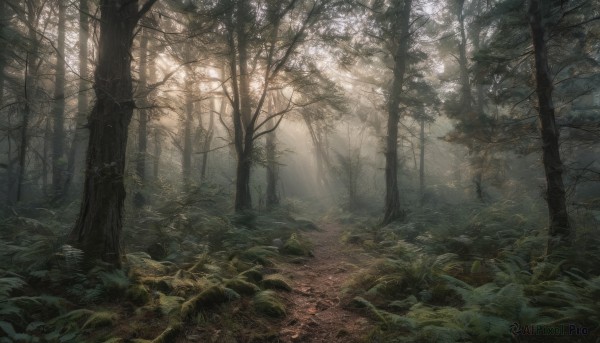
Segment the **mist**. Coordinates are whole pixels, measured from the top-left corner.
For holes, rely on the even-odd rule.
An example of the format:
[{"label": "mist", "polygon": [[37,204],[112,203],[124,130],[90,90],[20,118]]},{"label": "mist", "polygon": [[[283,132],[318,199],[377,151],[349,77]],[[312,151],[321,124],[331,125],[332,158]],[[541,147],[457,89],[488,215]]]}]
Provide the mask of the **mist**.
[{"label": "mist", "polygon": [[563,342],[596,342],[600,331],[600,159],[600,5],[595,1],[546,2],[537,0],[354,1],[154,0],[3,0],[0,7],[0,342]]}]

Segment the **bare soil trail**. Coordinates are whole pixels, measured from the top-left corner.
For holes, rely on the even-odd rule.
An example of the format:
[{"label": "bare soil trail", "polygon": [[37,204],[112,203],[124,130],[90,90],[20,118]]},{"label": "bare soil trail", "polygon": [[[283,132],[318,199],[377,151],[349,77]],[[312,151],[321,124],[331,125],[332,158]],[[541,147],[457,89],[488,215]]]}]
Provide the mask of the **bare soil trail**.
[{"label": "bare soil trail", "polygon": [[343,342],[345,343],[364,342],[364,338],[373,325],[369,319],[354,311],[350,311],[344,307],[345,300],[341,298],[343,288],[348,280],[368,261],[369,257],[363,254],[361,249],[345,245],[341,242],[342,226],[334,223],[326,223],[320,225],[321,230],[302,234],[312,242],[314,257],[304,260],[298,264],[291,263],[283,268],[283,273],[292,281],[294,290],[286,298],[288,315],[280,331],[280,341],[288,343],[294,342],[327,343]]}]

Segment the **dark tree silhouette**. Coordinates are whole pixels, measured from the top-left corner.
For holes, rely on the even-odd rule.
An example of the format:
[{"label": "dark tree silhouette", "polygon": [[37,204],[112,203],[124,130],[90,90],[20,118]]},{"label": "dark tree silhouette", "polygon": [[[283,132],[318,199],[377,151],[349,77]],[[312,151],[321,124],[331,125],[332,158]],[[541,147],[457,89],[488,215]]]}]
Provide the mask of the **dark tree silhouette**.
[{"label": "dark tree silhouette", "polygon": [[94,75],[94,89],[97,99],[90,115],[88,127],[90,131],[86,163],[86,171],[83,198],[78,219],[70,235],[70,241],[76,246],[82,249],[88,262],[100,259],[116,267],[120,267],[120,236],[122,227],[123,207],[125,198],[124,175],[128,129],[135,105],[133,99],[131,68],[131,50],[136,24],[157,0],[149,0],[138,10],[138,0],[101,0],[100,5],[101,16],[97,63]]}]

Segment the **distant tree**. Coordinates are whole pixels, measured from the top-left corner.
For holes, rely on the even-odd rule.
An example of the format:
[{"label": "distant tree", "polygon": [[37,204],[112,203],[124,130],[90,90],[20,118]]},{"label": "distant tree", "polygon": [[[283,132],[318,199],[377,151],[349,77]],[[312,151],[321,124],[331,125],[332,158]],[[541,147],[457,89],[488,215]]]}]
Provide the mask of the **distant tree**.
[{"label": "distant tree", "polygon": [[58,33],[56,58],[54,94],[52,146],[52,182],[53,188],[52,197],[57,200],[63,197],[66,161],[64,159],[65,128],[64,124],[65,120],[65,44],[66,19],[67,5],[64,0],[58,0]]},{"label": "distant tree", "polygon": [[67,158],[67,168],[63,193],[66,195],[69,191],[77,170],[77,165],[85,162],[85,146],[88,138],[87,131],[84,127],[87,121],[89,104],[88,94],[88,90],[90,86],[88,64],[89,16],[89,11],[88,0],[79,0],[79,34],[78,50],[79,68],[78,72],[79,76],[78,86],[77,109],[77,114],[75,120],[75,126]]}]

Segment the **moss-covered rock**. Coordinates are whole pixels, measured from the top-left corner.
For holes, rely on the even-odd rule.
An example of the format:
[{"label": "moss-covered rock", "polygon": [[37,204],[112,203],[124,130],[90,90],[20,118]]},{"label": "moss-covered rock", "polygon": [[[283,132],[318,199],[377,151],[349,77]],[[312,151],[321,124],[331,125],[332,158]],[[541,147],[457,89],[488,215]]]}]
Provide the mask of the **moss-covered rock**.
[{"label": "moss-covered rock", "polygon": [[280,250],[283,254],[299,256],[310,256],[311,254],[310,249],[307,243],[301,240],[299,236],[294,233],[290,237],[284,244]]},{"label": "moss-covered rock", "polygon": [[239,279],[232,279],[226,282],[225,285],[228,289],[229,288],[242,295],[253,295],[261,290],[260,289],[260,288],[254,284],[244,280],[237,278]]},{"label": "moss-covered rock", "polygon": [[180,311],[181,305],[185,299],[181,297],[175,296],[170,296],[163,294],[159,292],[159,307],[160,311],[163,315],[168,316],[178,313]]},{"label": "moss-covered rock", "polygon": [[290,285],[288,280],[284,277],[278,274],[274,274],[266,277],[262,280],[261,285],[263,288],[268,289],[282,290],[286,291],[290,291],[293,289]]},{"label": "moss-covered rock", "polygon": [[185,319],[189,318],[204,308],[209,308],[220,304],[228,301],[229,298],[225,291],[222,287],[216,286],[212,286],[199,294],[183,303],[181,309],[181,317]]},{"label": "moss-covered rock", "polygon": [[267,246],[256,246],[250,248],[239,254],[238,258],[243,261],[247,262],[256,263],[260,264],[264,266],[273,266],[271,259],[276,257],[279,255],[277,247]]},{"label": "moss-covered rock", "polygon": [[253,308],[257,313],[271,317],[280,318],[286,315],[285,307],[283,303],[279,300],[276,294],[272,291],[263,291],[256,294],[253,299]]},{"label": "moss-covered rock", "polygon": [[126,293],[127,298],[133,302],[135,304],[139,306],[146,304],[149,300],[150,299],[150,295],[146,287],[142,285],[136,284],[129,287]]}]

